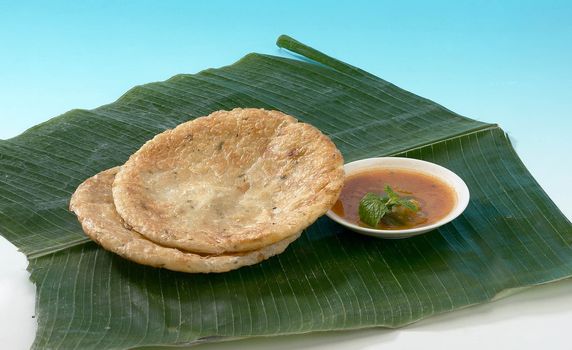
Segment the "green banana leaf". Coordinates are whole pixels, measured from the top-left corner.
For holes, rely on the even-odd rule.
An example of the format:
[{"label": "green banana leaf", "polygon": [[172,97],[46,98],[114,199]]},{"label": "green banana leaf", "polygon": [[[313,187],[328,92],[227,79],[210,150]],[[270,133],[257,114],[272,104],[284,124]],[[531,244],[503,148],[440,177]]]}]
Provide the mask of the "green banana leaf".
[{"label": "green banana leaf", "polygon": [[[516,155],[506,135],[498,126],[472,120],[304,45],[286,36],[279,37],[277,45],[303,56],[298,60],[251,53],[231,66],[175,76],[169,80],[135,87],[113,103],[91,110],[74,110],[34,127],[15,138],[0,141],[0,233],[27,255],[32,279],[37,289],[36,308],[38,327],[33,349],[124,349],[155,345],[181,345],[237,338],[380,326],[399,327],[433,315],[500,298],[523,288],[569,277],[572,273],[572,226],[539,186]],[[249,106],[278,109],[314,125],[332,138],[348,161],[374,156],[400,155],[439,163],[459,174],[469,186],[472,198],[466,212],[453,222],[427,234],[405,240],[381,240],[352,233],[327,218],[322,216],[284,253],[258,265],[222,274],[184,274],[134,264],[100,248],[85,237],[75,217],[67,209],[70,196],[81,181],[104,169],[124,163],[130,154],[156,133],[215,110]]]}]

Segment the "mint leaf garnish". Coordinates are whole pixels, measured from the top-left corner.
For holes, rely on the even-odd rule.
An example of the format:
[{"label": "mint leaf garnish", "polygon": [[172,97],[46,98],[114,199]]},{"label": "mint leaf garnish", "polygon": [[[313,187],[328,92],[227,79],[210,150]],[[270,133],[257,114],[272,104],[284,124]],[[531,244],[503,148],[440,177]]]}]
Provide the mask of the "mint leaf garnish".
[{"label": "mint leaf garnish", "polygon": [[382,198],[377,195],[373,193],[367,193],[360,202],[359,209],[359,216],[361,221],[370,226],[376,227],[381,219],[386,213],[388,209],[385,203]]},{"label": "mint leaf garnish", "polygon": [[385,185],[384,188],[384,190],[387,195],[389,199],[388,203],[391,204],[396,204],[399,202],[400,198],[400,196],[396,193],[393,190],[389,185]]},{"label": "mint leaf garnish", "polygon": [[362,222],[372,227],[376,227],[384,216],[392,211],[395,206],[403,206],[412,211],[413,212],[417,212],[419,208],[415,200],[401,198],[389,185],[385,185],[384,189],[386,196],[381,196],[374,193],[366,193],[360,202],[359,209],[359,217]]},{"label": "mint leaf garnish", "polygon": [[420,209],[419,208],[415,201],[410,199],[402,199],[399,201],[399,205],[401,205],[405,207],[414,212],[416,212]]}]

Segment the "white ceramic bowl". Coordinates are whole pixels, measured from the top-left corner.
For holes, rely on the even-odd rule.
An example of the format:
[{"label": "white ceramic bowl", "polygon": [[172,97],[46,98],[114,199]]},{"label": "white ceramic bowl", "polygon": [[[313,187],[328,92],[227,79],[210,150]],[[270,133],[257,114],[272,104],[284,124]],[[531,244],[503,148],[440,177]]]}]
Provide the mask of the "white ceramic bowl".
[{"label": "white ceramic bowl", "polygon": [[425,233],[448,223],[458,217],[466,208],[469,202],[470,194],[467,186],[463,180],[457,175],[451,171],[439,165],[429,162],[415,159],[398,157],[380,157],[378,158],[369,158],[345,164],[344,168],[346,176],[350,176],[356,173],[370,169],[390,168],[414,171],[436,177],[450,186],[454,191],[456,195],[456,203],[453,209],[447,215],[437,222],[430,225],[401,230],[384,230],[362,227],[345,220],[331,210],[328,211],[326,215],[333,220],[355,232],[371,236],[392,239],[406,238]]}]

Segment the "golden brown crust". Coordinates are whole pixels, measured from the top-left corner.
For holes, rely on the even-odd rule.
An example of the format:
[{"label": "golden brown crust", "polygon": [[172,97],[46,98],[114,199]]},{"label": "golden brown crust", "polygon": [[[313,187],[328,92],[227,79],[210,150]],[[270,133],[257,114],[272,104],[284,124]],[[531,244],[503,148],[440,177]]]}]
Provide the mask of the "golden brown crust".
[{"label": "golden brown crust", "polygon": [[343,185],[343,158],[331,140],[317,129],[281,112],[258,109],[235,109],[231,111],[219,111],[183,124],[156,136],[133,154],[119,172],[113,185],[113,197],[118,213],[135,230],[151,240],[161,244],[190,251],[213,254],[254,250],[279,241],[296,234],[311,224],[335,203]]},{"label": "golden brown crust", "polygon": [[283,252],[290,243],[299,237],[299,233],[286,239],[258,250],[243,253],[212,256],[205,256],[159,245],[147,239],[136,232],[125,227],[114,206],[111,187],[119,166],[102,172],[87,180],[79,186],[73,195],[70,204],[70,208],[77,216],[85,233],[104,248],[125,258],[141,264],[177,271],[196,273],[224,272],[236,269],[241,267],[258,263],[272,256]]}]

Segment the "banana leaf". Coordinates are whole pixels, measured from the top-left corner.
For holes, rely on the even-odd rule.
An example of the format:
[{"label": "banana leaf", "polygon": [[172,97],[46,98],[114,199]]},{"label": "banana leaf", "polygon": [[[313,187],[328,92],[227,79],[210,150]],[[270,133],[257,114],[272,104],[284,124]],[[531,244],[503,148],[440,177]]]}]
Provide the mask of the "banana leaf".
[{"label": "banana leaf", "polygon": [[[469,119],[359,69],[328,56],[286,36],[279,37],[277,45],[300,55],[293,59],[251,53],[231,66],[175,76],[169,80],[134,87],[113,103],[91,110],[73,110],[36,126],[17,137],[0,141],[0,233],[28,256],[31,279],[37,289],[36,308],[38,327],[33,349],[125,349],[156,345],[187,345],[237,338],[372,327],[400,327],[429,316],[501,298],[524,288],[566,278],[572,274],[572,226],[521,163],[506,134],[498,126]],[[67,209],[69,199],[78,183],[104,169],[121,164],[152,135],[215,110],[249,106],[280,110],[316,126],[333,139],[347,161],[374,156],[398,155],[433,161],[454,171],[467,181],[472,198],[464,214],[451,223],[422,236],[401,240],[383,240],[357,235],[324,217],[305,230],[304,234],[282,254],[263,263],[222,274],[185,274],[137,265],[104,250],[85,237],[75,217]]]}]

